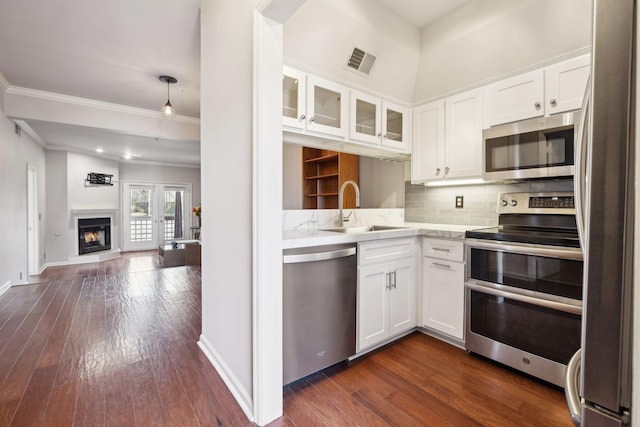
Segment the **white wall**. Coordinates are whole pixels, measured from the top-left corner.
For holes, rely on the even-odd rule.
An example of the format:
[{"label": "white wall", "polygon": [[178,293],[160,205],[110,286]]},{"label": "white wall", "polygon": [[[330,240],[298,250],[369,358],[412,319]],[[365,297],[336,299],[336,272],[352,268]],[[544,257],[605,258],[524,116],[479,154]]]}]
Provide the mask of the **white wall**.
[{"label": "white wall", "polygon": [[[46,166],[44,150],[23,131],[20,137],[14,133],[14,122],[8,119],[4,114],[0,112],[0,193],[2,201],[0,205],[0,231],[4,244],[0,245],[0,287],[9,282],[16,283],[27,280],[27,164],[31,165],[37,170],[38,178],[37,184],[38,192],[38,210],[41,216],[39,223],[39,250],[38,263],[40,268],[44,263],[44,253],[45,249],[44,240],[46,221],[46,197],[45,184]],[[0,86],[0,93],[4,92]]]},{"label": "white wall", "polygon": [[291,144],[283,144],[283,209],[302,209],[303,192],[302,177],[302,146]]},{"label": "white wall", "polygon": [[[401,101],[410,102],[413,97],[414,84],[419,57],[419,31],[382,6],[368,0],[307,0],[284,25],[284,54],[285,58],[302,64],[306,71],[317,73],[347,84],[369,88],[374,92]],[[376,55],[377,59],[369,76],[357,74],[346,68],[346,64],[355,45]]]},{"label": "white wall", "polygon": [[67,262],[70,255],[74,255],[75,241],[76,235],[70,223],[71,219],[69,210],[67,184],[68,186],[67,165],[68,158],[67,152],[59,151],[46,151],[46,161],[47,177],[46,181],[47,203],[47,221],[46,240],[47,262],[53,263],[62,262]]},{"label": "white wall", "polygon": [[252,112],[253,0],[210,0],[202,3],[201,16],[201,132],[202,208],[207,221],[203,222],[202,237],[202,341],[208,342],[216,357],[238,389],[250,400],[253,392],[252,353],[252,160]]},{"label": "white wall", "polygon": [[200,168],[175,167],[158,165],[144,165],[129,163],[121,163],[119,167],[119,177],[120,181],[130,181],[161,183],[192,183],[192,204],[195,205],[201,203],[201,185]]},{"label": "white wall", "polygon": [[[112,239],[111,244],[113,249],[120,249],[120,190],[118,164],[116,161],[81,154],[58,151],[46,151],[47,175],[46,188],[48,196],[47,201],[47,221],[46,240],[47,264],[68,263],[70,257],[78,256],[76,242],[77,233],[75,220],[71,210],[96,209],[104,209],[114,216],[114,220],[112,224]],[[111,174],[114,186],[85,186],[86,177],[89,172]]]},{"label": "white wall", "polygon": [[404,179],[404,162],[400,162],[384,160],[362,156],[359,157],[359,184],[361,192],[361,208],[400,208],[404,207],[405,190]]},{"label": "white wall", "polygon": [[426,27],[422,30],[420,60],[415,87],[414,101],[419,102],[480,84],[528,66],[590,46],[591,28],[591,0],[472,0],[470,3]]},{"label": "white wall", "polygon": [[[74,153],[67,153],[67,189],[68,209],[118,209],[120,205],[120,191],[118,163],[114,160],[106,159]],[[112,180],[115,184],[111,186],[85,186],[87,176],[90,172],[108,174],[113,175]]]}]

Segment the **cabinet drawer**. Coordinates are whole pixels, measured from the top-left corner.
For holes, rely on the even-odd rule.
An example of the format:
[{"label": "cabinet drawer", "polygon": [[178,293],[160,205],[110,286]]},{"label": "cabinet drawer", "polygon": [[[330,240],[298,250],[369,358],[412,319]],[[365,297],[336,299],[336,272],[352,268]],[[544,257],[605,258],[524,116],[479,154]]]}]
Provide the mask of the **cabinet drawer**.
[{"label": "cabinet drawer", "polygon": [[358,243],[358,264],[361,265],[383,262],[412,257],[416,254],[415,250],[416,246],[414,238],[405,238],[401,239],[391,239],[379,241]]},{"label": "cabinet drawer", "polygon": [[453,261],[462,262],[464,257],[464,244],[462,240],[432,239],[434,238],[423,238],[422,243],[422,255],[433,258],[442,259]]}]

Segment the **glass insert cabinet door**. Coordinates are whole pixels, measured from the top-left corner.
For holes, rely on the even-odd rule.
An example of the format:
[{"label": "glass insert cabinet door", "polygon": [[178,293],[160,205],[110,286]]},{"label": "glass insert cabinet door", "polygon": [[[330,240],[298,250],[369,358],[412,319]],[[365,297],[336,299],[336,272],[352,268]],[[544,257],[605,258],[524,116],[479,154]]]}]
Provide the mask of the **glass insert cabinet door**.
[{"label": "glass insert cabinet door", "polygon": [[410,148],[410,112],[409,108],[398,105],[385,101],[382,102],[382,145],[390,148],[394,148],[403,151],[409,152]]},{"label": "glass insert cabinet door", "polygon": [[350,100],[350,116],[349,139],[374,145],[380,145],[403,152],[410,152],[409,134],[410,124],[410,110],[406,107],[397,105],[368,94],[352,90]]},{"label": "glass insert cabinet door", "polygon": [[331,135],[341,137],[347,137],[347,123],[348,117],[347,113],[348,109],[348,90],[345,86],[313,76],[307,75],[307,130]]},{"label": "glass insert cabinet door", "polygon": [[307,117],[306,112],[306,74],[298,70],[285,66],[284,65],[283,70],[282,84],[283,100],[282,114],[283,118],[283,125],[294,128],[300,129],[304,130]]},{"label": "glass insert cabinet door", "polygon": [[349,135],[350,139],[375,145],[380,145],[381,141],[381,118],[382,104],[381,99],[367,94],[352,90],[350,100],[351,105],[350,114],[350,126]]}]

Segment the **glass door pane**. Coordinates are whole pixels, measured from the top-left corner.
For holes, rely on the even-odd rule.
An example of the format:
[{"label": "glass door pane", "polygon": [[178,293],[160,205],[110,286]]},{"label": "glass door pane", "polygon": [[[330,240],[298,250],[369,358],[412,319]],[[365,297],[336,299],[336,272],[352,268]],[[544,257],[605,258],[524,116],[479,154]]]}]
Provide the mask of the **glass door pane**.
[{"label": "glass door pane", "polygon": [[337,128],[341,128],[341,94],[337,92],[330,90],[320,86],[314,86],[314,98],[315,102],[314,107],[314,119],[317,124]]},{"label": "glass door pane", "polygon": [[123,245],[125,250],[145,250],[158,248],[158,236],[156,224],[158,224],[156,200],[156,187],[153,185],[132,185],[127,184],[124,189],[125,195],[123,202],[124,212],[125,241]]},{"label": "glass door pane", "polygon": [[357,98],[356,103],[356,132],[366,135],[375,136],[377,127],[376,119],[377,113],[377,106],[373,104]]},{"label": "glass door pane", "polygon": [[185,192],[183,188],[171,188],[167,187],[164,191],[163,213],[163,217],[161,221],[161,240],[169,242],[186,238],[185,227],[186,206],[185,203]]},{"label": "glass door pane", "polygon": [[298,79],[287,75],[283,75],[283,116],[295,119],[297,119],[299,115],[298,106],[299,88]]},{"label": "glass door pane", "polygon": [[387,108],[386,111],[386,133],[385,138],[390,140],[397,141],[403,141],[403,113]]},{"label": "glass door pane", "polygon": [[130,190],[130,220],[131,242],[147,242],[153,240],[153,192],[151,188],[144,188],[132,187]]}]

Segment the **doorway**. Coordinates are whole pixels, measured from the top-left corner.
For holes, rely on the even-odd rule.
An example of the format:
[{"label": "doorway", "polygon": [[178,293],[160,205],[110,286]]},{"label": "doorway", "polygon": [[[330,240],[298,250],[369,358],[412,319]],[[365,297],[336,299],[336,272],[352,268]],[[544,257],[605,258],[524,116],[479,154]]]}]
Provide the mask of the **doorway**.
[{"label": "doorway", "polygon": [[123,251],[147,250],[156,249],[160,245],[173,241],[186,239],[190,239],[191,215],[191,184],[150,183],[123,183],[123,190]]},{"label": "doorway", "polygon": [[27,163],[27,238],[28,264],[27,269],[28,275],[35,275],[39,274],[39,223],[38,202],[37,171],[33,165]]}]

